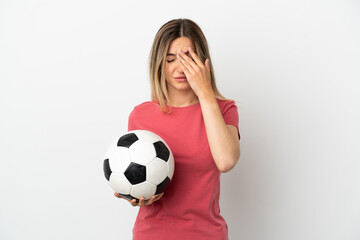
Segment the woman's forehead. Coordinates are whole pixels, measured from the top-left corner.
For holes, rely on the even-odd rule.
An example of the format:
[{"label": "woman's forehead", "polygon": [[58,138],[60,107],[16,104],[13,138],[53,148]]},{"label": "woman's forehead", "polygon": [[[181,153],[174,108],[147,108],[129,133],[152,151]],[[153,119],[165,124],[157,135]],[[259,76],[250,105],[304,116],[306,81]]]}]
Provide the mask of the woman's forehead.
[{"label": "woman's forehead", "polygon": [[190,47],[194,49],[193,43],[192,42],[189,38],[185,37],[181,37],[174,40],[173,41],[170,45],[168,53],[171,54],[176,54],[178,50],[182,50],[184,52],[188,52],[188,47]]}]

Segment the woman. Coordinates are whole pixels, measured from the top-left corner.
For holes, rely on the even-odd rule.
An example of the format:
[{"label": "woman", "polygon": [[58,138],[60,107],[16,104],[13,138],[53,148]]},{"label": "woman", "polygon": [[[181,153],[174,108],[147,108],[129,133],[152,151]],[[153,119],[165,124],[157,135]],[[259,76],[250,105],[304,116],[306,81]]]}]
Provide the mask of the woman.
[{"label": "woman", "polygon": [[[164,192],[145,201],[144,198],[129,200],[132,205],[140,207],[133,231],[133,240],[164,239],[168,240],[185,239],[207,240],[212,239],[228,239],[227,225],[220,213],[219,205],[220,187],[220,173],[230,171],[237,162],[240,156],[240,151],[238,123],[238,112],[234,101],[224,99],[217,89],[209,52],[205,36],[197,24],[188,19],[176,19],[168,22],[160,28],[155,37],[150,55],[150,76],[152,91],[152,99],[136,106],[130,114],[128,130],[142,129],[151,131],[163,138],[173,152],[175,163],[175,171],[172,180]],[[120,196],[115,193],[116,198]]]}]

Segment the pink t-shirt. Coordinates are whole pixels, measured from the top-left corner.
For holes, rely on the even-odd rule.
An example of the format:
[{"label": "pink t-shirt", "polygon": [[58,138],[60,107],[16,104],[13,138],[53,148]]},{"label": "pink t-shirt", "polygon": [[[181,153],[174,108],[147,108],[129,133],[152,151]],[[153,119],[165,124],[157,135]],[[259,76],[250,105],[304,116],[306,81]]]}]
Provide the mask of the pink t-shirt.
[{"label": "pink t-shirt", "polygon": [[[171,107],[172,114],[163,113],[155,101],[147,101],[136,106],[130,114],[128,125],[128,131],[140,129],[151,131],[160,136],[169,146],[173,154],[175,162],[175,171],[172,180],[166,188],[163,197],[151,205],[140,207],[133,230],[133,240],[147,240],[151,239],[162,240],[228,240],[227,224],[220,214],[219,202],[220,190],[220,172],[216,166],[211,154],[201,109],[199,102],[185,107]],[[226,124],[234,125],[238,128],[239,120],[237,108],[234,101],[216,99]],[[240,135],[238,130],[239,140]]]}]

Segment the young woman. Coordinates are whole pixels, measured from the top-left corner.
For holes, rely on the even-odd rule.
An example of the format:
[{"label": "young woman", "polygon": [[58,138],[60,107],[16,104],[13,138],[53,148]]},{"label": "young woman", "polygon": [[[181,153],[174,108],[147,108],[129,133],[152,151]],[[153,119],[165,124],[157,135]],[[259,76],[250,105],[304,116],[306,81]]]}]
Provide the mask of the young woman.
[{"label": "young woman", "polygon": [[[206,38],[197,24],[189,19],[174,19],[163,25],[156,34],[150,54],[150,75],[152,96],[151,101],[147,101],[136,106],[129,115],[128,130],[142,129],[151,131],[163,138],[173,152],[175,163],[175,171],[172,180],[163,193],[146,200],[140,198],[138,202],[134,199],[130,201],[131,205],[140,207],[133,231],[133,240],[165,239],[170,240],[212,240],[228,240],[228,231],[226,222],[220,214],[219,202],[220,190],[220,173],[230,171],[237,162],[240,156],[240,136],[238,128],[238,111],[234,101],[225,99],[218,91],[215,83],[215,79]],[[115,197],[121,197],[115,193]]]}]

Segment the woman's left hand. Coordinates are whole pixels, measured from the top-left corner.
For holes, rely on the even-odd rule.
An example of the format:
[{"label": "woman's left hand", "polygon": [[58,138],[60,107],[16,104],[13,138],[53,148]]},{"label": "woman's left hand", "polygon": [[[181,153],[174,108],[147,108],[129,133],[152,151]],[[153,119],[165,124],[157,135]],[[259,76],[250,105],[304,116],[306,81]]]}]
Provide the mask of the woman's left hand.
[{"label": "woman's left hand", "polygon": [[204,65],[202,62],[193,50],[189,46],[189,52],[192,58],[188,56],[183,52],[179,50],[177,55],[178,61],[185,75],[190,86],[198,97],[201,98],[206,96],[210,94],[214,95],[212,88],[210,78],[211,80],[210,70],[209,59],[206,59]]}]

